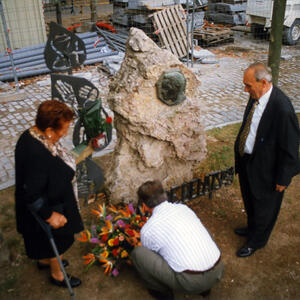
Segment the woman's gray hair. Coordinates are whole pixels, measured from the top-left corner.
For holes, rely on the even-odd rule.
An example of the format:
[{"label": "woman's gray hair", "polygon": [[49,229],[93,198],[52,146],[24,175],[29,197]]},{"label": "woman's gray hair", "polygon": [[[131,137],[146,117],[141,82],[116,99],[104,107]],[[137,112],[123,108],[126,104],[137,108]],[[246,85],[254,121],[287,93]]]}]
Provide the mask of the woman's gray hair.
[{"label": "woman's gray hair", "polygon": [[253,68],[255,71],[254,70],[254,75],[256,79],[256,81],[260,81],[260,80],[264,79],[269,82],[272,82],[272,72],[271,68],[265,65],[264,63],[257,62],[252,64],[246,69],[248,70]]}]

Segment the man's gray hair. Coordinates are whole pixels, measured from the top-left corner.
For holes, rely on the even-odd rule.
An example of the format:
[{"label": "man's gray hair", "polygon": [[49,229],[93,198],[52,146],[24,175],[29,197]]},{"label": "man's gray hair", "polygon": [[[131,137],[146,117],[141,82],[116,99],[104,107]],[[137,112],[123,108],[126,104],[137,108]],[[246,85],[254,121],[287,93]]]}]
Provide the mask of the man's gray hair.
[{"label": "man's gray hair", "polygon": [[254,70],[254,75],[257,81],[264,79],[269,82],[272,82],[272,72],[271,68],[267,66],[263,63],[259,62],[254,62],[256,63],[252,63],[247,69],[248,70],[253,68],[255,71]]}]

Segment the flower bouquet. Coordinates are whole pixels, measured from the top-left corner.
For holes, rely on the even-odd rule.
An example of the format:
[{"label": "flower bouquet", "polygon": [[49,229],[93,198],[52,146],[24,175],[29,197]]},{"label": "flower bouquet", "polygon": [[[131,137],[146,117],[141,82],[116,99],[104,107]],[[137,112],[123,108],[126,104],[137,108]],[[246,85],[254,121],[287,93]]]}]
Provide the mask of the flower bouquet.
[{"label": "flower bouquet", "polygon": [[116,208],[116,207],[112,205],[108,207],[104,206],[98,205],[98,209],[91,209],[92,213],[97,216],[97,224],[92,225],[90,231],[86,230],[80,233],[79,241],[92,244],[94,247],[88,255],[83,256],[84,262],[87,266],[88,270],[96,261],[103,265],[105,274],[110,275],[117,276],[120,268],[123,263],[131,263],[130,261],[129,254],[135,247],[140,245],[140,230],[147,220],[150,214],[150,213],[144,205],[136,211],[132,204],[129,204],[125,207]]}]

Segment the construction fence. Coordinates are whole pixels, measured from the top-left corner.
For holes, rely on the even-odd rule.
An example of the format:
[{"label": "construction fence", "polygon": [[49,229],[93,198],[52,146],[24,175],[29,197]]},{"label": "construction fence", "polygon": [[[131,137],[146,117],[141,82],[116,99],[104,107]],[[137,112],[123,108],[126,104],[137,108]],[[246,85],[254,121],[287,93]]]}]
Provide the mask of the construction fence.
[{"label": "construction fence", "polygon": [[[193,62],[194,47],[199,46],[205,47],[234,42],[234,28],[243,27],[246,33],[252,32],[256,38],[268,38],[271,25],[273,0],[150,0],[45,0],[0,0],[0,80],[14,80],[12,58],[16,65],[16,75],[20,77],[29,75],[18,68],[18,61],[24,64],[24,60],[20,60],[20,52],[43,48],[47,39],[49,22],[61,22],[62,26],[76,33],[95,31],[93,36],[88,35],[89,48],[98,48],[99,55],[103,55],[103,51],[107,52],[124,51],[129,28],[136,27],[141,29],[161,47],[168,50],[187,63]],[[300,23],[299,18],[300,0],[287,0],[286,14],[284,28],[284,42],[294,45],[300,39]],[[45,72],[47,71],[42,61],[42,50],[38,50],[39,67]],[[27,64],[25,68],[31,68],[33,64]],[[32,62],[32,55],[29,55]]]}]

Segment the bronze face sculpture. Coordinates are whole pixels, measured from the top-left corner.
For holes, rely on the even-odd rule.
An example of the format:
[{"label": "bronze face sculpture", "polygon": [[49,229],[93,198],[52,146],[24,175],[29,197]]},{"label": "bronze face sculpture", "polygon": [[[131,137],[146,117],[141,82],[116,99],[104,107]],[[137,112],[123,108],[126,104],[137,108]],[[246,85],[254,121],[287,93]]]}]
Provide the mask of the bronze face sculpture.
[{"label": "bronze face sculpture", "polygon": [[186,79],[185,77],[179,68],[174,68],[166,71],[161,75],[156,85],[157,89],[157,95],[160,100],[166,104],[170,106],[176,105],[182,103],[186,98],[185,94],[186,86]]}]

